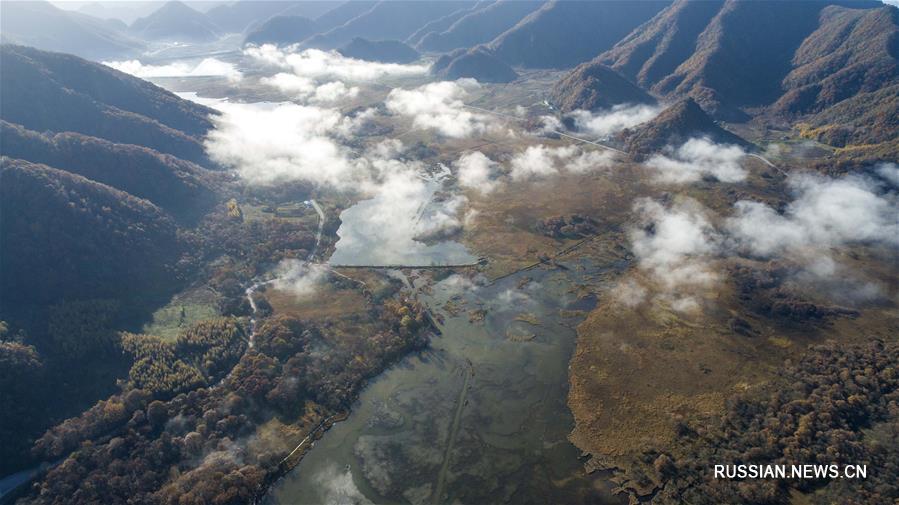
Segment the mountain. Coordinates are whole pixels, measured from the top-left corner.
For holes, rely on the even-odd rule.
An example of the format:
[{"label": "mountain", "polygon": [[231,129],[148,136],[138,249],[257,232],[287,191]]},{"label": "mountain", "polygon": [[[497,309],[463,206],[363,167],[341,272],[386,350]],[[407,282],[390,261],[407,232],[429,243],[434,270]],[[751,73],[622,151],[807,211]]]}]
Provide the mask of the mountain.
[{"label": "mountain", "polygon": [[212,126],[209,116],[217,113],[213,110],[183,99],[150,83],[99,64],[66,54],[47,52],[25,47],[5,44],[0,47],[0,118],[36,131],[70,131],[101,138],[114,142],[140,145],[209,166],[201,140]]},{"label": "mountain", "polygon": [[239,33],[257,30],[262,23],[275,16],[298,16],[313,19],[333,9],[337,2],[327,1],[298,1],[276,0],[238,0],[211,8],[206,13],[206,17],[224,32],[231,33]]},{"label": "mountain", "polygon": [[341,3],[336,3],[335,7],[314,19],[323,32],[343,25],[361,15],[372,10],[379,2],[375,0],[359,0],[357,1],[348,1]]},{"label": "mountain", "polygon": [[318,32],[318,27],[315,22],[307,17],[279,15],[269,19],[248,33],[244,40],[244,44],[254,44],[259,45],[270,43],[283,46],[298,43]]},{"label": "mountain", "polygon": [[449,80],[455,80],[461,78],[474,78],[480,82],[501,83],[512,82],[518,78],[518,74],[508,65],[494,56],[490,51],[483,47],[477,47],[470,50],[461,49],[442,57],[432,66],[432,73],[442,79]]},{"label": "mountain", "polygon": [[705,1],[683,0],[676,0],[672,5],[662,11],[649,21],[635,30],[609,50],[598,57],[597,61],[618,71],[641,86],[650,88],[666,76],[672,73],[695,52],[699,36],[713,18],[722,8],[724,1],[709,0]]},{"label": "mountain", "polygon": [[180,253],[175,224],[163,211],[149,202],[102,184],[71,173],[42,165],[3,157],[0,161],[0,214],[2,221],[0,228],[0,289],[4,293],[15,293],[15,304],[50,304],[57,300],[119,297],[128,298],[138,293],[142,296],[172,282],[172,267]]},{"label": "mountain", "polygon": [[[872,147],[876,144],[887,143],[899,144],[899,88],[899,83],[870,92],[861,92],[830,107],[816,114],[803,118],[800,127],[802,136],[834,146],[857,149]],[[899,155],[899,148],[893,147],[891,156],[885,158],[877,157],[883,161],[895,161]]]},{"label": "mountain", "polygon": [[779,99],[783,92],[782,82],[793,69],[797,51],[805,40],[819,27],[821,13],[828,5],[844,3],[855,8],[868,8],[882,4],[875,2],[857,2],[815,1],[795,2],[783,0],[759,2],[727,0],[697,38],[695,51],[672,72],[653,86],[653,91],[664,96],[674,97],[693,96],[705,109],[718,116],[736,119],[745,118],[744,108],[769,105]]},{"label": "mountain", "polygon": [[[326,15],[341,6],[343,2],[331,0],[303,0],[297,1],[287,2],[287,8],[279,13],[281,15],[298,16],[305,17],[316,20]],[[365,2],[351,0],[343,3],[367,3]],[[259,2],[249,2],[254,5]]]},{"label": "mountain", "polygon": [[201,42],[214,40],[219,37],[221,29],[206,15],[177,0],[170,0],[164,4],[150,15],[138,19],[131,24],[130,29],[131,33],[146,40],[179,41]]},{"label": "mountain", "polygon": [[444,52],[459,48],[469,48],[483,43],[487,43],[514,26],[523,18],[541,7],[543,2],[523,0],[500,0],[467,13],[440,32],[435,31],[420,37],[417,47],[420,51]]},{"label": "mountain", "polygon": [[579,109],[588,110],[606,109],[616,105],[625,103],[636,104],[650,104],[655,103],[655,99],[616,71],[595,61],[591,61],[580,65],[565,77],[554,85],[550,93],[550,100],[559,107],[562,112],[568,112]]},{"label": "mountain", "polygon": [[132,56],[144,50],[144,44],[117,29],[106,21],[76,12],[62,10],[44,0],[3,2],[0,20],[0,30],[4,42],[23,44],[51,51],[64,51],[88,58],[100,59]]},{"label": "mountain", "polygon": [[433,32],[440,33],[447,30],[456,22],[463,17],[495,3],[495,0],[484,0],[469,5],[447,15],[429,22],[417,30],[405,40],[406,43],[413,46],[417,45],[423,38]]},{"label": "mountain", "polygon": [[654,94],[672,100],[691,97],[713,116],[740,122],[765,111],[795,119],[798,115],[819,112],[859,93],[873,93],[897,83],[897,8],[870,1],[818,0],[801,1],[775,0],[763,2],[741,0],[709,1],[678,0],[626,36],[612,48],[594,58],[597,63],[610,66]]},{"label": "mountain", "polygon": [[670,3],[666,0],[647,0],[635,2],[626,0],[584,1],[562,1],[556,0],[545,4],[492,41],[489,46],[498,58],[513,66],[521,66],[533,68],[566,68],[594,58],[598,54],[610,48],[635,28],[650,19]]},{"label": "mountain", "polygon": [[411,0],[385,0],[376,4],[369,10],[362,13],[341,25],[304,41],[303,47],[326,49],[332,49],[342,46],[356,37],[360,37],[372,40],[404,40],[426,23],[451,13],[469,4],[469,2],[457,0],[450,0],[438,2],[427,2]]},{"label": "mountain", "polygon": [[215,202],[216,198],[217,175],[193,163],[143,147],[129,144],[117,144],[109,141],[72,132],[54,134],[36,132],[17,125],[0,120],[0,142],[5,156],[51,166],[76,174],[147,200],[176,216],[185,217],[195,216]]},{"label": "mountain", "polygon": [[78,7],[77,12],[98,18],[107,20],[112,19],[120,20],[127,25],[139,18],[150,14],[159,7],[159,1],[138,1],[120,2],[96,1],[84,4]]},{"label": "mountain", "polygon": [[357,37],[348,44],[339,49],[338,52],[344,56],[369,61],[374,61],[386,63],[411,63],[421,58],[417,51],[402,42],[392,40],[372,41]]},{"label": "mountain", "polygon": [[[803,41],[817,29],[821,12],[830,2],[816,1],[796,2],[781,0],[758,2],[728,0],[698,38],[696,51],[671,74],[657,84],[653,89],[662,95],[693,96],[707,109],[721,116],[740,117],[735,108],[767,105],[776,101],[783,92],[781,84],[792,69],[794,58]],[[866,2],[854,2],[857,7],[871,6]]]},{"label": "mountain", "polygon": [[777,112],[797,114],[821,111],[849,97],[862,93],[870,93],[899,82],[899,9],[887,6],[874,9],[853,9],[837,6],[830,6],[821,11],[819,27],[801,43],[792,60],[793,68],[783,80],[783,87],[788,91],[772,106]]},{"label": "mountain", "polygon": [[650,154],[661,150],[668,146],[677,146],[692,138],[705,137],[717,143],[750,146],[748,142],[736,135],[722,128],[711,119],[693,99],[686,98],[664,110],[654,119],[623,132],[620,136],[624,142],[627,151],[638,160],[644,159]]}]

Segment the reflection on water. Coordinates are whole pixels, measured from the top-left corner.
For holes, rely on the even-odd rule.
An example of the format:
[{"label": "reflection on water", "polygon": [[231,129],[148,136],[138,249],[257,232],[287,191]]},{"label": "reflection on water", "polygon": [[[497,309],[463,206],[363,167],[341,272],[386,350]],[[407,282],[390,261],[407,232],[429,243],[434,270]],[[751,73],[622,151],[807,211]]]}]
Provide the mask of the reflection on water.
[{"label": "reflection on water", "polygon": [[464,246],[447,238],[461,230],[460,214],[465,200],[458,195],[454,196],[437,192],[448,173],[444,166],[443,170],[435,173],[394,174],[382,183],[374,197],[360,202],[341,213],[341,225],[337,233],[339,237],[335,251],[329,260],[332,265],[368,265],[409,266],[454,265],[473,263],[477,258],[470,254]]},{"label": "reflection on water", "polygon": [[[272,503],[615,503],[599,478],[585,475],[576,449],[566,440],[573,421],[566,405],[568,364],[575,340],[573,327],[578,321],[559,309],[588,308],[568,292],[576,278],[594,273],[577,269],[570,271],[533,271],[509,277],[491,286],[476,286],[455,276],[439,282],[429,294],[419,293],[420,300],[447,319],[427,352],[406,359],[374,380],[363,392],[349,419],[332,427],[296,468],[274,487],[268,499]],[[484,321],[470,321],[470,311],[486,309]]]}]

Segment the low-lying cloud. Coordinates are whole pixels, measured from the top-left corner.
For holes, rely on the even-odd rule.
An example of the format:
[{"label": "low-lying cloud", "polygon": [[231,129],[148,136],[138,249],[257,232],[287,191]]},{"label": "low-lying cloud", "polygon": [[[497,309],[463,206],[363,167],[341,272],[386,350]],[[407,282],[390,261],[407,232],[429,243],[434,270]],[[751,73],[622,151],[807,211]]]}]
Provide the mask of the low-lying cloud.
[{"label": "low-lying cloud", "polygon": [[272,282],[272,286],[276,289],[289,292],[298,299],[307,298],[314,294],[327,279],[328,271],[325,265],[310,263],[296,259],[286,259],[281,261],[275,270],[276,279]]},{"label": "low-lying cloud", "polygon": [[277,89],[295,99],[318,103],[326,103],[355,98],[360,90],[355,86],[348,86],[339,80],[320,84],[311,79],[281,72],[270,77],[264,77],[260,79],[260,83]]},{"label": "low-lying cloud", "polygon": [[642,198],[635,203],[634,210],[640,221],[628,232],[631,246],[642,274],[622,281],[611,292],[613,299],[625,307],[634,308],[648,300],[659,301],[680,312],[692,312],[698,309],[705,292],[717,281],[718,275],[712,267],[714,261],[721,250],[722,238],[712,225],[706,209],[693,199],[683,199],[671,204],[664,204],[648,198]]},{"label": "low-lying cloud", "polygon": [[430,242],[439,242],[460,231],[465,222],[463,210],[467,202],[462,195],[437,196],[438,184],[419,177],[423,170],[421,162],[375,159],[370,163],[376,174],[377,184],[370,185],[369,198],[343,212],[339,246],[331,258],[333,264],[357,264],[361,257],[368,264],[397,265],[428,265],[434,263],[465,263],[475,260],[462,245],[452,241],[433,246]]},{"label": "low-lying cloud", "polygon": [[577,129],[598,137],[605,137],[653,119],[658,115],[662,108],[658,106],[639,104],[635,105],[627,104],[619,104],[607,110],[592,112],[581,110],[574,111],[569,115],[574,119]]},{"label": "low-lying cloud", "polygon": [[433,130],[442,135],[453,138],[464,138],[485,133],[491,126],[490,117],[466,108],[463,101],[470,91],[479,87],[476,81],[469,79],[461,79],[457,81],[447,81],[430,83],[411,90],[397,88],[391,91],[385,102],[387,109],[392,113],[411,118],[415,127]]},{"label": "low-lying cloud", "polygon": [[498,184],[496,180],[498,164],[480,152],[472,152],[463,155],[457,160],[455,164],[457,171],[457,178],[459,185],[465,188],[477,190],[482,194],[489,194],[497,188]]},{"label": "low-lying cloud", "polygon": [[852,176],[836,179],[810,175],[798,175],[790,178],[789,183],[796,197],[782,213],[762,203],[749,201],[738,201],[735,206],[736,212],[727,222],[727,227],[740,246],[758,256],[768,257],[789,252],[798,253],[817,251],[853,243],[876,242],[899,245],[899,210],[895,194],[878,195],[878,186],[869,179]]},{"label": "low-lying cloud", "polygon": [[231,63],[225,62],[215,58],[206,58],[194,65],[183,62],[178,62],[165,65],[158,65],[144,64],[138,60],[112,61],[104,61],[103,64],[125,73],[142,78],[175,77],[200,77],[217,76],[224,77],[232,82],[240,81],[244,75]]},{"label": "low-lying cloud", "polygon": [[711,176],[721,182],[731,183],[741,181],[746,178],[747,172],[740,166],[740,161],[746,154],[744,150],[738,146],[730,145],[719,145],[706,138],[695,138],[689,140],[678,148],[667,154],[658,154],[646,161],[645,165],[658,171],[656,177],[660,182],[675,183],[686,183],[698,181],[704,177]]},{"label": "low-lying cloud", "polygon": [[899,166],[895,163],[880,163],[875,169],[876,174],[890,185],[898,189],[899,189]]},{"label": "low-lying cloud", "polygon": [[689,199],[667,206],[650,199],[640,199],[634,207],[639,216],[641,226],[632,230],[630,236],[633,251],[639,261],[639,266],[647,272],[666,289],[675,291],[684,287],[695,286],[708,286],[718,278],[707,264],[719,250],[721,238],[710,222],[703,207],[696,201]]},{"label": "low-lying cloud", "polygon": [[631,247],[644,274],[641,281],[631,279],[613,291],[620,303],[632,307],[648,298],[647,287],[652,286],[654,297],[667,303],[675,310],[688,311],[698,308],[703,288],[711,287],[719,276],[712,267],[718,258],[728,255],[748,255],[756,258],[783,261],[795,267],[791,281],[795,285],[841,302],[866,302],[882,296],[883,288],[875,281],[868,281],[835,260],[832,254],[833,249],[856,244],[874,244],[899,248],[899,196],[872,179],[859,176],[849,176],[837,179],[816,175],[793,175],[788,182],[795,197],[781,212],[763,203],[743,200],[736,203],[733,214],[716,230],[709,211],[694,200],[687,199],[668,205],[649,199],[639,200],[635,207],[641,222],[630,233]]},{"label": "low-lying cloud", "polygon": [[334,137],[347,127],[346,120],[339,112],[329,109],[289,103],[273,104],[249,104],[221,103],[216,106],[224,113],[213,119],[217,127],[208,134],[205,144],[208,153],[214,161],[236,169],[240,176],[250,184],[269,185],[287,181],[302,181],[321,186],[326,185],[340,189],[351,187],[367,175],[366,171]]},{"label": "low-lying cloud", "polygon": [[610,151],[599,151],[595,150],[583,151],[578,147],[573,145],[557,147],[549,147],[542,145],[530,146],[513,157],[510,162],[510,175],[513,180],[521,180],[550,177],[564,171],[579,173],[610,167],[614,161],[614,154]]},{"label": "low-lying cloud", "polygon": [[271,43],[260,46],[250,46],[244,49],[244,54],[264,65],[288,71],[299,77],[317,80],[339,79],[350,81],[369,81],[384,77],[397,76],[423,75],[427,73],[429,67],[425,65],[385,63],[367,61],[345,57],[335,51],[324,51],[316,49],[308,49],[297,52],[291,48],[279,48]]}]

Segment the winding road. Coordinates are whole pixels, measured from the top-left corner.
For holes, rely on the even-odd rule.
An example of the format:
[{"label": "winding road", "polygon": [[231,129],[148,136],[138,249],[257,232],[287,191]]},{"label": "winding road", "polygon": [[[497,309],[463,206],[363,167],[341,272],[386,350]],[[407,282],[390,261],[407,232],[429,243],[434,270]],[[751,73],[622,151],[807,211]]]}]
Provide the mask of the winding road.
[{"label": "winding road", "polygon": [[[598,142],[571,135],[567,133],[555,130],[546,130],[563,137],[591,145],[626,156],[626,152],[616,149]],[[463,104],[464,107],[501,117],[506,118],[521,122],[522,118],[503,113],[498,112],[467,104]]]}]

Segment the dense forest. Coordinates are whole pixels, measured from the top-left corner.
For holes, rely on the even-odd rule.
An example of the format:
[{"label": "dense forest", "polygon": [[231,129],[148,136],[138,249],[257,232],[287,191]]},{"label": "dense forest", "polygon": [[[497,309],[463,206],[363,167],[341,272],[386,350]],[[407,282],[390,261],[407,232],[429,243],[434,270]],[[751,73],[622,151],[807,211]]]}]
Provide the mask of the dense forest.
[{"label": "dense forest", "polygon": [[[792,492],[814,493],[814,503],[893,503],[899,499],[899,487],[895,478],[899,473],[899,374],[895,365],[899,360],[899,343],[872,342],[846,346],[828,344],[814,347],[799,362],[785,365],[776,380],[761,389],[736,395],[727,401],[726,412],[719,418],[698,420],[684,419],[678,424],[678,441],[671,453],[646,452],[641,466],[637,466],[628,477],[635,485],[657,487],[656,501],[663,503],[720,504],[790,504]],[[714,479],[712,464],[798,464],[867,464],[868,474],[864,480],[826,479]]]},{"label": "dense forest", "polygon": [[[421,304],[393,295],[380,303],[367,327],[372,333],[337,339],[328,329],[285,316],[271,316],[260,323],[253,348],[245,351],[244,331],[236,319],[224,319],[202,323],[185,332],[175,343],[166,343],[152,337],[125,334],[121,345],[134,359],[127,381],[121,384],[122,391],[100,402],[80,416],[54,427],[36,442],[33,451],[37,459],[50,461],[65,457],[64,462],[52,469],[28,499],[35,503],[197,503],[242,504],[260,496],[266,483],[283,472],[282,461],[308,432],[325,419],[346,410],[365,381],[401,355],[425,345],[431,328]],[[292,426],[296,436],[265,441],[262,427],[274,422]],[[232,370],[229,365],[239,358]]]}]

